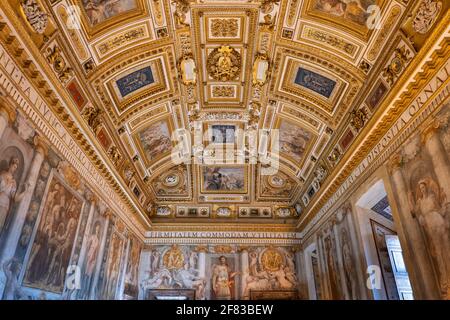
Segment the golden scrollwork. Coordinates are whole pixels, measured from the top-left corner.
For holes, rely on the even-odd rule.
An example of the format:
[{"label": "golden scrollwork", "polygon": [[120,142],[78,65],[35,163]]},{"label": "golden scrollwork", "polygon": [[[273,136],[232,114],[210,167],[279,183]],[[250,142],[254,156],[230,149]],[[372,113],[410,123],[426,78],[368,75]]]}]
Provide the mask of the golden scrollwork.
[{"label": "golden scrollwork", "polygon": [[234,97],[235,95],[235,88],[232,86],[214,86],[212,90],[213,97]]},{"label": "golden scrollwork", "polygon": [[175,10],[174,15],[177,27],[178,28],[182,28],[190,26],[187,22],[187,15],[189,11],[192,0],[173,0],[172,2],[175,6]]},{"label": "golden scrollwork", "polygon": [[395,80],[401,73],[405,68],[408,62],[411,60],[410,55],[410,51],[404,45],[403,47],[395,49],[394,53],[394,57],[389,64],[383,71],[383,75],[388,83],[392,86]]},{"label": "golden scrollwork", "polygon": [[52,66],[54,70],[58,76],[60,81],[64,83],[67,82],[67,81],[72,73],[72,68],[68,67],[66,62],[63,56],[59,47],[55,45],[53,48],[48,48],[47,51],[47,59],[48,61]]},{"label": "golden scrollwork", "polygon": [[421,140],[424,144],[434,135],[437,133],[441,126],[440,120],[434,119],[435,120],[430,122],[428,126],[424,127],[424,129],[422,129]]},{"label": "golden scrollwork", "polygon": [[97,132],[97,130],[99,127],[101,123],[101,119],[102,111],[99,109],[92,106],[88,106],[90,107],[85,108],[82,114],[82,116],[86,121],[93,131],[93,132]]},{"label": "golden scrollwork", "polygon": [[220,38],[236,37],[238,35],[238,31],[239,27],[237,19],[212,19],[211,22],[211,32],[212,36]]},{"label": "golden scrollwork", "polygon": [[220,254],[229,254],[233,252],[233,248],[229,245],[216,245],[214,248],[214,252]]},{"label": "golden scrollwork", "polygon": [[33,137],[33,142],[37,152],[39,152],[46,156],[47,156],[49,149],[49,143],[42,137],[38,135],[35,135],[34,139]]},{"label": "golden scrollwork", "polygon": [[112,145],[108,151],[108,155],[112,161],[115,166],[117,166],[122,157],[121,156],[119,151],[117,147]]},{"label": "golden scrollwork", "polygon": [[388,170],[391,175],[395,170],[396,170],[402,167],[402,166],[404,162],[403,158],[401,154],[397,153],[398,154],[395,154],[389,159],[388,164]]},{"label": "golden scrollwork", "polygon": [[3,98],[3,94],[1,92],[0,95],[0,117],[2,113],[6,118],[9,123],[13,123],[15,120],[17,115],[16,112],[12,106]]},{"label": "golden scrollwork", "polygon": [[350,124],[358,131],[363,128],[366,121],[368,117],[364,109],[355,109],[357,110],[353,110],[350,114]]},{"label": "golden scrollwork", "polygon": [[69,165],[66,161],[62,161],[59,165],[58,170],[64,177],[66,182],[73,188],[77,191],[80,187],[81,183],[79,176],[73,167]]}]

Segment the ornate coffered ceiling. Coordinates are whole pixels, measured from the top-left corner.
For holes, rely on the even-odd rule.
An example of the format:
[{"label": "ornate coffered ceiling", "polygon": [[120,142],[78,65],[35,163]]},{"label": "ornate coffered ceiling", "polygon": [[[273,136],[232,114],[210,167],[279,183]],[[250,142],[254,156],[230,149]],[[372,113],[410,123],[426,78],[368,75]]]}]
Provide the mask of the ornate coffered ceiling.
[{"label": "ornate coffered ceiling", "polygon": [[[414,43],[408,39],[414,26],[425,33],[429,23],[412,19],[421,8],[417,1],[357,0],[346,1],[334,0],[116,0],[14,0],[11,7],[34,6],[46,14],[44,28],[19,11],[18,16],[48,64],[71,99],[71,113],[80,120],[80,125],[101,149],[101,154],[137,207],[155,223],[195,221],[209,222],[294,223],[339,165],[340,158],[351,150],[352,143],[423,43],[420,38]],[[440,18],[449,4],[440,4],[436,9],[433,23]],[[267,155],[277,144],[280,157]],[[259,129],[255,144],[247,134]],[[267,171],[268,163],[277,163],[275,172]]]}]

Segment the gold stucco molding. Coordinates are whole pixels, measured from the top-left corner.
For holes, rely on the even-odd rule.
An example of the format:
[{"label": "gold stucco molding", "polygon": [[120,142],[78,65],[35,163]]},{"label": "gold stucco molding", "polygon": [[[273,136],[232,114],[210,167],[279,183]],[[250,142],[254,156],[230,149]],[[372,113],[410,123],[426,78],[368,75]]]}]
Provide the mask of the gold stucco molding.
[{"label": "gold stucco molding", "polygon": [[[386,134],[391,127],[407,109],[415,99],[416,93],[420,92],[432,77],[443,67],[450,57],[450,40],[441,36],[448,30],[448,24],[447,22],[450,18],[450,10],[434,30],[427,42],[419,53],[412,61],[390,92],[376,113],[361,132],[351,147],[346,153],[341,162],[346,164],[342,167],[336,168],[330,175],[330,181],[333,181],[329,187],[320,191],[307,211],[303,216],[297,225],[299,229],[304,230],[310,222],[313,222],[315,216],[318,214],[340,187],[369,153],[379,142],[382,137]],[[393,103],[392,99],[404,88],[406,88],[399,98]],[[421,65],[423,65],[421,73],[417,68]],[[437,43],[441,37],[441,42]],[[434,97],[438,94],[434,92]]]}]

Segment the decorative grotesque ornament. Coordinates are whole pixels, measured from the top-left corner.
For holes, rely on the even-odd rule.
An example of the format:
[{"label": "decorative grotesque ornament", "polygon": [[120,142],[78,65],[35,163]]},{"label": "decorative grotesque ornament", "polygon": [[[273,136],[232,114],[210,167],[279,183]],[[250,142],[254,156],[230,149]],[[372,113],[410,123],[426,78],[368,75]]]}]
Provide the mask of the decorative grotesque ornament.
[{"label": "decorative grotesque ornament", "polygon": [[121,156],[119,152],[117,147],[116,146],[112,146],[108,151],[108,154],[111,159],[113,163],[113,164],[117,166],[120,160],[121,160]]},{"label": "decorative grotesque ornament", "polygon": [[97,108],[91,106],[86,108],[85,108],[82,114],[82,117],[86,120],[88,124],[95,133],[99,127],[101,123],[101,117],[102,111]]},{"label": "decorative grotesque ornament", "polygon": [[42,9],[39,3],[35,0],[21,0],[21,7],[22,11],[26,18],[28,22],[34,31],[39,34],[43,34],[48,26],[48,16]]},{"label": "decorative grotesque ornament", "polygon": [[350,124],[358,131],[363,127],[367,118],[367,116],[364,110],[360,109],[356,110],[353,110],[350,115]]},{"label": "decorative grotesque ornament", "polygon": [[57,74],[60,80],[60,81],[64,83],[68,81],[72,73],[72,68],[69,67],[66,62],[62,55],[60,48],[56,46],[52,48],[48,47],[47,52],[48,53],[47,58],[48,62],[51,64],[54,70]]},{"label": "decorative grotesque ornament", "polygon": [[430,0],[424,0],[420,5],[415,17],[412,23],[414,30],[421,34],[425,34],[429,31],[439,15],[441,11],[442,5],[442,1]]},{"label": "decorative grotesque ornament", "polygon": [[403,47],[395,49],[394,53],[394,57],[386,68],[384,69],[382,74],[385,78],[388,83],[392,86],[397,78],[405,68],[411,59],[410,55],[410,51],[404,45]]},{"label": "decorative grotesque ornament", "polygon": [[317,179],[321,182],[324,180],[327,174],[327,172],[325,168],[321,165],[315,170],[315,172],[314,173]]},{"label": "decorative grotesque ornament", "polygon": [[338,147],[335,147],[332,152],[329,156],[328,158],[332,164],[336,164],[336,163],[340,158],[342,154]]}]

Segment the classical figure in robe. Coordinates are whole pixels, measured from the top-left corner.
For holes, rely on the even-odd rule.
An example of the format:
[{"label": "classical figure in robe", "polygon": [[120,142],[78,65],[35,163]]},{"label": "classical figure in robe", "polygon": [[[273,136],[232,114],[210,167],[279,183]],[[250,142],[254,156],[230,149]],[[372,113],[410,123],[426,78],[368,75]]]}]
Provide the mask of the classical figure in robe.
[{"label": "classical figure in robe", "polygon": [[28,184],[25,184],[25,190],[21,193],[17,195],[17,184],[15,176],[16,173],[19,168],[19,159],[15,157],[12,157],[9,163],[8,169],[0,173],[0,235],[4,228],[7,216],[14,202],[18,202],[23,198],[24,194],[28,189]]},{"label": "classical figure in robe", "polygon": [[65,193],[59,191],[59,184],[55,184],[47,199],[47,203],[43,215],[43,223],[38,230],[30,257],[26,277],[25,276],[26,282],[33,283],[40,283],[46,279],[51,269],[51,263],[61,241],[65,239],[57,236],[59,231],[61,235],[64,226],[61,221],[61,217],[66,209],[66,197]]},{"label": "classical figure in robe", "polygon": [[339,276],[334,254],[333,246],[330,237],[326,237],[324,242],[325,244],[325,248],[326,262],[329,275],[331,290],[333,300],[334,299],[341,299],[341,296],[339,286]]},{"label": "classical figure in robe", "polygon": [[442,295],[444,299],[450,298],[450,236],[446,198],[444,193],[433,179],[429,178],[425,178],[420,180],[417,184],[415,194],[409,193],[410,204],[412,209],[412,214],[418,221],[425,235],[431,255],[435,261],[439,274],[439,279]]},{"label": "classical figure in robe", "polygon": [[232,291],[231,289],[233,285],[233,279],[239,272],[232,272],[227,263],[226,257],[222,255],[219,259],[219,264],[213,266],[212,286],[216,299],[223,300],[232,300]]},{"label": "classical figure in robe", "polygon": [[85,277],[82,286],[81,295],[82,299],[87,299],[89,296],[89,292],[93,282],[94,278],[95,268],[100,247],[100,224],[96,223],[94,227],[94,231],[90,236],[88,241],[86,259],[85,273],[84,276]]},{"label": "classical figure in robe", "polygon": [[350,240],[346,229],[342,229],[341,234],[341,243],[342,241],[341,247],[342,257],[344,269],[344,273],[345,281],[347,288],[349,296],[348,298],[353,300],[357,299],[357,291],[355,279],[354,280],[355,275],[355,271],[353,263],[353,257]]},{"label": "classical figure in robe", "polygon": [[111,252],[111,258],[109,261],[106,272],[106,278],[107,280],[105,288],[106,288],[106,299],[114,299],[116,290],[118,274],[119,274],[120,260],[120,250],[121,242],[117,235],[114,234],[111,243],[110,254]]}]

